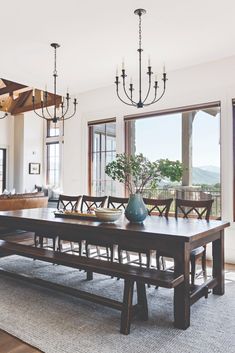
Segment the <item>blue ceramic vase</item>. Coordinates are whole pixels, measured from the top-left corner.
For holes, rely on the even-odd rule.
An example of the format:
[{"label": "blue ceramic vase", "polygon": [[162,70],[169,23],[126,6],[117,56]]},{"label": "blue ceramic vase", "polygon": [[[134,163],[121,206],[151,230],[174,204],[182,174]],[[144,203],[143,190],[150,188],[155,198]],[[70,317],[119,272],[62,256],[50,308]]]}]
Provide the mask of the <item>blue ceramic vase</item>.
[{"label": "blue ceramic vase", "polygon": [[137,194],[131,194],[125,211],[125,215],[128,220],[132,223],[142,223],[145,219],[147,217],[148,213],[146,206],[143,201],[142,195],[139,193],[135,193]]}]

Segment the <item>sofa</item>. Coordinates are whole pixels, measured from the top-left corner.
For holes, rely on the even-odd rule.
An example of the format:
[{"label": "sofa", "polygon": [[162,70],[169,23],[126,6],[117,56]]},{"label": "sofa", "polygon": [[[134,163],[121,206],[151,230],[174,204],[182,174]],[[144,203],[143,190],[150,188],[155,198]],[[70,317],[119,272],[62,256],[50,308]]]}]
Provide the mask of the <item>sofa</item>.
[{"label": "sofa", "polygon": [[[17,194],[11,195],[0,195],[0,211],[5,211],[16,210],[34,208],[40,208],[47,207],[48,203],[48,197],[44,196],[44,192],[38,192],[34,193]],[[0,234],[8,232],[11,229],[6,229],[6,227],[1,227],[1,223],[0,225]]]},{"label": "sofa", "polygon": [[13,195],[0,195],[0,211],[17,210],[21,209],[34,208],[40,208],[47,207],[48,201],[48,197],[44,196],[44,192],[38,192],[34,193],[17,194]]}]

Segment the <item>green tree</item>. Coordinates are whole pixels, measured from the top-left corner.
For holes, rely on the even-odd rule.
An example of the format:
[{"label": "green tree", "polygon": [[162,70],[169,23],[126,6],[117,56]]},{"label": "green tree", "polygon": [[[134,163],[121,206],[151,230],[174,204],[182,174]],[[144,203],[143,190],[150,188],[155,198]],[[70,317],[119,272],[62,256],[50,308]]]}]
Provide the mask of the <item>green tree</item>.
[{"label": "green tree", "polygon": [[162,159],[152,162],[145,157],[141,154],[135,155],[130,155],[124,153],[120,154],[117,154],[116,159],[108,164],[105,169],[105,173],[114,180],[118,181],[125,184],[131,194],[136,192],[141,194],[145,187],[156,188],[161,179],[167,178],[172,182],[176,181],[180,181],[182,177],[182,173],[183,169],[180,161],[173,161],[166,159]]}]

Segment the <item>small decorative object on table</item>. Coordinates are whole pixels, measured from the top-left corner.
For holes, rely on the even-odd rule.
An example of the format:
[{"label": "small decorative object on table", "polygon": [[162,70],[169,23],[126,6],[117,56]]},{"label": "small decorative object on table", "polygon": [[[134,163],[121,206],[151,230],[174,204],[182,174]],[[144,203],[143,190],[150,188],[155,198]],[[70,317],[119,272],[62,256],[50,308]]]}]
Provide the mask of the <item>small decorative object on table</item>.
[{"label": "small decorative object on table", "polygon": [[148,213],[142,197],[143,190],[147,188],[154,189],[162,178],[167,178],[171,181],[180,181],[182,176],[182,164],[178,161],[171,161],[167,159],[162,159],[152,162],[141,154],[135,155],[129,155],[124,153],[122,154],[117,154],[116,159],[108,164],[107,165],[105,171],[106,174],[113,179],[125,184],[126,188],[129,192],[130,196],[128,204],[125,213],[126,218],[133,223],[142,223],[146,217]]},{"label": "small decorative object on table", "polygon": [[87,220],[91,220],[98,221],[98,218],[97,218],[95,213],[84,213],[76,211],[64,210],[56,210],[58,211],[54,211],[54,213],[55,217],[66,218],[83,219]]},{"label": "small decorative object on table", "polygon": [[94,210],[97,218],[102,222],[110,222],[110,223],[114,222],[118,220],[122,214],[122,210],[120,209],[100,208],[98,208]]}]

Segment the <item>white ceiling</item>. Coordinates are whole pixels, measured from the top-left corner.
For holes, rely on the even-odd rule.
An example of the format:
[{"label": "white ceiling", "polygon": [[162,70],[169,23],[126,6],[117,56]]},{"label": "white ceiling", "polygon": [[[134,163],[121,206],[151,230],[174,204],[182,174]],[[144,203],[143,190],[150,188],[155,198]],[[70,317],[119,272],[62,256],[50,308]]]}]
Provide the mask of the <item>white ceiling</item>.
[{"label": "white ceiling", "polygon": [[1,73],[0,77],[44,89],[46,83],[50,91],[52,87],[53,51],[49,44],[53,42],[58,42],[62,45],[58,52],[58,90],[61,94],[68,86],[72,93],[85,91],[108,85],[113,83],[117,64],[121,64],[122,58],[125,57],[127,73],[134,77],[137,72],[138,18],[132,13],[136,8],[141,7],[146,9],[147,13],[143,18],[143,37],[144,59],[146,64],[150,53],[153,68],[160,71],[164,61],[168,71],[174,70],[235,55],[235,31],[234,27],[235,5],[235,0],[140,0],[65,0],[43,0],[37,1],[27,0],[13,1],[1,0]]}]

